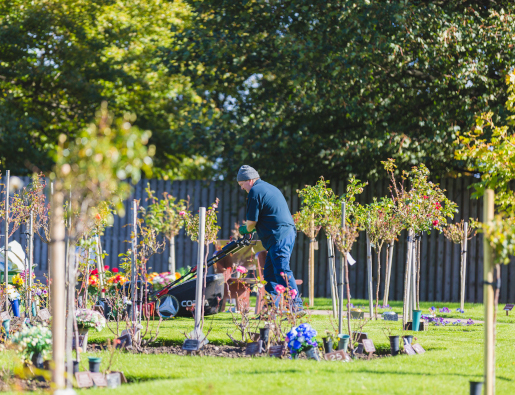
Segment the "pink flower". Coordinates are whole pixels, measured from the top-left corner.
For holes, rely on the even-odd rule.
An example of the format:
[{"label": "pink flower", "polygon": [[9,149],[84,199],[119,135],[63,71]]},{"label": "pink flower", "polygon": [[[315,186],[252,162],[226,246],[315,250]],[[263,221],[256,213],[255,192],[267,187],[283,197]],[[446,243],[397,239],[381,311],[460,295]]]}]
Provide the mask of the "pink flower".
[{"label": "pink flower", "polygon": [[436,204],[435,202],[435,208],[438,210],[440,210],[442,206],[441,205],[438,201]]},{"label": "pink flower", "polygon": [[293,289],[292,288],[289,292],[291,298],[295,298],[297,294],[297,291]]},{"label": "pink flower", "polygon": [[180,211],[179,214],[180,216],[184,216],[186,214],[185,211]]},{"label": "pink flower", "polygon": [[238,266],[236,269],[237,272],[242,273],[247,273],[247,269],[246,268],[242,266]]},{"label": "pink flower", "polygon": [[423,198],[424,199],[428,199],[428,196],[424,195]]},{"label": "pink flower", "polygon": [[286,274],[283,272],[281,272],[280,275],[283,276]]},{"label": "pink flower", "polygon": [[435,220],[432,222],[433,226],[437,226],[439,222],[438,220]]},{"label": "pink flower", "polygon": [[286,288],[283,286],[279,284],[278,283],[275,287],[275,289],[278,293],[282,293],[285,292]]}]

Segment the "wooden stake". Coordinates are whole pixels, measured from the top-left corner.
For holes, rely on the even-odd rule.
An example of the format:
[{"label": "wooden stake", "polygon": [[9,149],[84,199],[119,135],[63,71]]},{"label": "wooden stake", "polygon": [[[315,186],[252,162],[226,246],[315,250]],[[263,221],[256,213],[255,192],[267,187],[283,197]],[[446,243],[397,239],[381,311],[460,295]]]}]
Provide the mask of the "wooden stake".
[{"label": "wooden stake", "polygon": [[[492,285],[494,281],[494,272],[493,251],[486,237],[483,237],[483,246],[484,254],[483,258],[484,272],[483,278],[485,282],[483,285],[484,294],[483,298],[484,308],[484,332],[485,336],[484,347],[484,395],[494,395],[495,391],[495,348],[494,333],[495,329],[494,324],[494,288]],[[488,189],[484,193],[483,224],[491,224],[494,218],[494,190]]]},{"label": "wooden stake", "polygon": [[335,282],[336,274],[334,268],[335,268],[334,261],[334,256],[332,248],[332,239],[330,235],[327,235],[327,245],[329,261],[330,279],[330,284],[332,304],[333,318],[337,318],[337,292],[335,286]]},{"label": "wooden stake", "polygon": [[175,237],[171,237],[170,240],[170,247],[169,266],[169,270],[173,275],[176,271],[175,250]]},{"label": "wooden stake", "polygon": [[417,309],[417,252],[416,250],[417,242],[415,238],[415,234],[413,231],[412,236],[413,240],[412,245],[412,257],[411,280],[412,278],[411,285],[411,292],[412,296],[411,307],[411,311]]},{"label": "wooden stake", "polygon": [[34,243],[34,214],[33,210],[30,211],[29,226],[29,230],[28,261],[29,266],[28,275],[28,301],[27,306],[29,317],[32,313],[32,294],[31,290],[33,282],[32,276],[33,272],[33,265]]},{"label": "wooden stake", "polygon": [[[203,341],[200,337],[202,331],[201,324],[203,308],[202,309],[203,295],[204,267],[205,239],[205,231],[206,207],[199,207],[199,225],[198,244],[197,267],[196,291],[195,312],[195,328],[196,340]],[[238,310],[239,306],[237,306]]]},{"label": "wooden stake", "polygon": [[367,279],[368,285],[369,307],[369,312],[371,319],[373,316],[373,292],[372,269],[372,256],[370,239],[367,231],[366,233],[366,237],[367,259]]},{"label": "wooden stake", "polygon": [[466,280],[466,265],[467,247],[467,243],[468,223],[464,221],[464,236],[461,245],[461,287],[460,308],[464,311],[465,294]]},{"label": "wooden stake", "polygon": [[404,288],[403,309],[403,321],[404,327],[408,321],[411,314],[409,310],[410,298],[410,287],[411,259],[412,255],[411,250],[412,231],[410,230],[408,231],[407,254],[407,260],[405,272]]},{"label": "wooden stake", "polygon": [[136,305],[137,273],[137,234],[137,201],[135,198],[133,201],[133,208],[132,212],[133,218],[132,224],[133,230],[131,241],[132,241],[131,270],[131,319],[135,332],[136,318]]},{"label": "wooden stake", "polygon": [[53,276],[51,280],[52,330],[53,343],[52,344],[54,364],[52,374],[52,380],[56,390],[63,389],[65,385],[64,368],[65,340],[65,306],[64,302],[65,290],[65,269],[64,265],[65,255],[65,234],[63,204],[63,195],[59,180],[56,183],[56,190],[51,199],[52,210],[51,221],[51,242],[49,250],[49,254]]},{"label": "wooden stake", "polygon": [[9,196],[10,190],[9,192],[10,184],[10,170],[7,170],[6,175],[5,205],[5,215],[4,219],[5,221],[4,226],[5,224],[4,237],[4,270],[5,292],[5,311],[9,311],[9,301],[7,289],[8,289],[8,250],[9,228]]},{"label": "wooden stake", "polygon": [[311,217],[310,228],[311,236],[310,234],[309,255],[308,267],[309,277],[309,307],[314,307],[314,271],[315,241],[315,237],[314,233],[315,231],[314,216],[312,213]]}]

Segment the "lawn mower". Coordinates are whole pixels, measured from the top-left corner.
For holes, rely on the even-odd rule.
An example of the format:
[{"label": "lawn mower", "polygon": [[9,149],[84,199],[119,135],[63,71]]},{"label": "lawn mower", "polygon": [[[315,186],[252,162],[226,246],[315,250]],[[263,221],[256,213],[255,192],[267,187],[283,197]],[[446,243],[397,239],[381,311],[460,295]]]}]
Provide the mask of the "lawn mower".
[{"label": "lawn mower", "polygon": [[[185,275],[181,278],[169,284],[161,290],[150,293],[150,300],[156,303],[156,309],[158,314],[164,318],[179,317],[193,317],[193,309],[195,302],[196,280],[197,266],[195,266]],[[224,274],[212,274],[206,276],[206,280],[204,314],[206,316],[216,314],[221,311],[224,294]],[[207,261],[207,266],[206,270],[230,254],[234,254],[242,249],[251,245],[252,234],[247,234],[237,240],[234,240],[230,242]]]}]

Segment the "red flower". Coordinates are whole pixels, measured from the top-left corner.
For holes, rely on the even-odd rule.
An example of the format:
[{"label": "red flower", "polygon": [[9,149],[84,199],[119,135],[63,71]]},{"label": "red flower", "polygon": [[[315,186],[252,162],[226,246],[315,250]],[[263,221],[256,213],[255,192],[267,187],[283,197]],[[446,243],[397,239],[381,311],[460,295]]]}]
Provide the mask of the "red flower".
[{"label": "red flower", "polygon": [[99,220],[101,220],[101,215],[97,213],[96,215],[96,219]]},{"label": "red flower", "polygon": [[109,270],[109,266],[107,265],[104,266],[104,271],[108,271]]},{"label": "red flower", "polygon": [[424,195],[423,198],[424,199],[428,199],[428,196]]},{"label": "red flower", "polygon": [[435,208],[438,210],[440,210],[442,206],[440,206],[442,205],[438,202],[435,203]]},{"label": "red flower", "polygon": [[98,271],[99,270],[95,269],[91,271],[90,274],[91,275],[98,275]]},{"label": "red flower", "polygon": [[117,268],[112,268],[111,272],[112,271],[114,273],[118,273],[119,271],[119,269]]},{"label": "red flower", "polygon": [[101,292],[105,293],[107,291],[104,289],[103,288]]},{"label": "red flower", "polygon": [[438,220],[435,220],[432,222],[433,226],[437,226],[439,222]]}]

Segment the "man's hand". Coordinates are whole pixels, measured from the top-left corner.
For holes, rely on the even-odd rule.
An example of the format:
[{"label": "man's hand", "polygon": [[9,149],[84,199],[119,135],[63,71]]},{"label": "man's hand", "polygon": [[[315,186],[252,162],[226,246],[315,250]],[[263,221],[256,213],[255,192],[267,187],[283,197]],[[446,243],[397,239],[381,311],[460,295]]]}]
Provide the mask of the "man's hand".
[{"label": "man's hand", "polygon": [[247,221],[246,225],[243,225],[239,227],[239,233],[242,235],[249,234],[253,232],[255,232],[256,221]]}]

